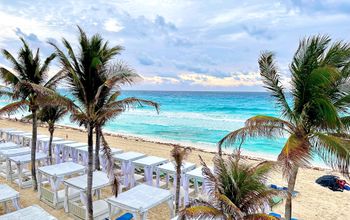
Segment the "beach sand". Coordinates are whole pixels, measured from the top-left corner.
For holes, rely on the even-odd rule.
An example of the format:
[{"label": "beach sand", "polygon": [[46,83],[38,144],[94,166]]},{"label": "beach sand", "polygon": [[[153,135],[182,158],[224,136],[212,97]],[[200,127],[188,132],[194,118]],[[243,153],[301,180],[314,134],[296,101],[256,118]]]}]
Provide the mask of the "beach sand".
[{"label": "beach sand", "polygon": [[[334,192],[315,183],[315,179],[323,175],[329,174],[340,175],[328,170],[304,168],[299,171],[295,190],[300,192],[298,196],[293,199],[293,217],[300,219],[350,219],[350,191],[338,192]],[[172,147],[171,144],[151,142],[136,138],[127,137],[116,135],[105,135],[110,146],[119,148],[125,151],[136,151],[151,155],[162,157],[169,158]],[[25,189],[19,189],[17,185],[8,183],[4,178],[0,177],[0,183],[6,183],[15,189],[20,192],[20,201],[23,208],[33,204],[37,204],[59,219],[72,219],[68,214],[64,213],[63,209],[59,210],[55,210],[39,201],[37,194],[31,188]],[[87,137],[86,132],[76,129],[59,126],[55,131],[54,136],[81,142],[87,142]],[[166,205],[161,205],[151,210],[147,219],[164,220],[169,220],[169,211]],[[1,119],[0,124],[0,128],[14,128],[18,130],[31,132],[31,124]],[[199,164],[198,154],[210,165],[214,154],[212,153],[194,149],[189,156],[187,160]],[[286,182],[281,173],[277,170],[270,175],[269,183],[286,186]],[[284,203],[274,207],[273,211],[282,214],[284,213]],[[38,127],[38,133],[48,135],[47,127]],[[2,207],[0,207],[0,214],[3,214]],[[109,193],[108,189],[104,193]],[[259,161],[255,159],[253,162]]]}]

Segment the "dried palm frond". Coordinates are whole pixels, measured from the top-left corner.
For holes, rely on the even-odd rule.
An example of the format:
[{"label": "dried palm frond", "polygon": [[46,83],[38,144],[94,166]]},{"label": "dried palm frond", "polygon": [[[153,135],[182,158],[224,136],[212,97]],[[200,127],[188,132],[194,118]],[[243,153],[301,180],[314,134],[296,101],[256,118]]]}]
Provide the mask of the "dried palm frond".
[{"label": "dried palm frond", "polygon": [[118,173],[117,171],[116,173],[116,168],[114,158],[112,157],[111,150],[102,132],[101,131],[102,144],[102,148],[103,156],[106,160],[107,161],[106,166],[106,171],[111,182],[113,182],[112,187],[113,185],[113,192],[116,197],[118,196],[118,193],[120,188],[120,184],[119,180],[120,180]]}]

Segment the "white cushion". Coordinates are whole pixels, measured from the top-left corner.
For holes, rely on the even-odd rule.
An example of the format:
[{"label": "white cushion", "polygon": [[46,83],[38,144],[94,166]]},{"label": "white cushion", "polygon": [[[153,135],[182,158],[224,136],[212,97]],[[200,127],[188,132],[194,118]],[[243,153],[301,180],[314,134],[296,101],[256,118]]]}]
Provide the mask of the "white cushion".
[{"label": "white cushion", "polygon": [[[80,191],[74,188],[70,188],[72,187],[68,188],[68,192],[69,198],[74,198],[80,196]],[[58,199],[57,197],[58,202],[63,202],[65,197],[65,190],[59,190],[58,193]]]}]

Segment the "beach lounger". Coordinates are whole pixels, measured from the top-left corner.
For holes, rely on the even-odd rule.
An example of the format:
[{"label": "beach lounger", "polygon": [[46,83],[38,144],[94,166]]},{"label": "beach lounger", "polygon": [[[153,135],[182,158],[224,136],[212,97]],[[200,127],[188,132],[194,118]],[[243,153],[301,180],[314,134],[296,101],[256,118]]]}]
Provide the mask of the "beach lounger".
[{"label": "beach lounger", "polygon": [[6,184],[0,184],[0,204],[1,202],[4,206],[5,213],[8,211],[7,202],[12,202],[13,206],[18,210],[20,209],[19,200],[19,192],[18,192]]},{"label": "beach lounger", "polygon": [[[79,219],[86,219],[87,215],[88,215],[86,207],[87,200],[86,196],[87,182],[87,175],[83,175],[64,180],[65,190],[74,189],[78,190],[80,194],[80,200],[78,199],[71,201],[66,197],[65,200],[65,204],[69,204],[65,206],[65,211],[68,212],[76,218]],[[92,188],[93,192],[96,192],[97,198],[98,200],[93,202],[93,211],[95,220],[102,220],[109,216],[109,211],[107,202],[100,198],[101,194],[101,189],[111,185],[111,183],[106,173],[99,171],[93,171],[93,184]]]},{"label": "beach lounger", "polygon": [[[84,173],[85,167],[81,165],[71,162],[64,163],[47,166],[41,167],[38,168],[38,191],[40,200],[52,207],[58,209],[63,207],[65,195],[65,191],[60,189],[60,187],[63,182],[65,177],[75,174],[79,174]],[[78,198],[80,193],[79,190],[71,188],[68,192],[68,197],[71,199]],[[50,183],[50,187],[45,187],[42,183],[42,176],[48,177]]]},{"label": "beach lounger", "polygon": [[[202,169],[203,167],[201,166],[187,172],[185,174],[183,177],[183,187],[185,191],[184,200],[184,204],[187,205],[189,201],[189,195],[191,194],[190,181],[193,181],[194,185],[194,192],[195,196],[200,197],[206,197],[207,195],[207,190],[205,186],[205,181],[204,177],[202,173]],[[201,189],[202,193],[199,192],[199,187],[201,183],[202,191]],[[212,172],[214,168],[213,167],[209,167],[209,168]]]},{"label": "beach lounger", "polygon": [[5,150],[0,150],[0,154],[3,159],[5,159],[6,163],[5,167],[1,167],[0,170],[0,175],[4,176],[8,181],[10,178],[10,164],[9,157],[19,156],[27,154],[30,154],[31,150],[30,148],[26,147],[22,147],[20,148],[11,149]]},{"label": "beach lounger", "polygon": [[[149,210],[163,203],[168,203],[171,219],[174,213],[173,208],[174,196],[170,191],[151,186],[144,184],[140,184],[131,189],[119,194],[118,197],[113,196],[105,200],[109,203],[110,216],[110,220],[116,214],[112,213],[113,208],[118,208],[134,214],[136,219],[140,219],[144,220],[147,219],[147,214]],[[137,218],[136,215],[139,215],[140,218]]]},{"label": "beach lounger", "polygon": [[[108,204],[106,201],[102,200],[98,200],[93,202],[93,219],[96,220],[103,220],[110,215],[109,214]],[[74,216],[75,219],[82,219],[80,220],[86,219],[86,206],[83,205],[83,206],[77,201],[71,201],[68,203],[69,213]]]},{"label": "beach lounger", "polygon": [[136,177],[134,172],[134,164],[131,162],[145,157],[146,157],[146,155],[142,153],[130,151],[131,152],[120,153],[122,154],[117,154],[113,155],[114,160],[121,166],[121,168],[123,175],[123,185],[127,187],[131,187],[135,186],[136,180],[137,182]]},{"label": "beach lounger", "polygon": [[34,205],[10,213],[0,216],[0,220],[20,220],[24,219],[33,220],[57,220],[54,216],[50,215],[50,214],[40,207],[36,205]]},{"label": "beach lounger", "polygon": [[2,150],[11,149],[18,148],[21,146],[13,142],[2,142],[4,143],[0,143],[0,149]]},{"label": "beach lounger", "polygon": [[[29,187],[32,185],[31,172],[30,173],[28,168],[28,170],[24,170],[25,165],[26,166],[30,166],[31,164],[31,157],[32,156],[29,154],[18,156],[13,157],[9,157],[10,168],[9,169],[10,176],[9,178],[11,182],[12,180],[18,184],[20,188]],[[39,167],[46,162],[47,162],[47,158],[48,158],[46,154],[42,152],[37,152],[36,157],[37,167]],[[12,164],[13,162],[18,172],[14,175],[12,175]],[[17,178],[13,178],[13,176],[15,177]]]}]

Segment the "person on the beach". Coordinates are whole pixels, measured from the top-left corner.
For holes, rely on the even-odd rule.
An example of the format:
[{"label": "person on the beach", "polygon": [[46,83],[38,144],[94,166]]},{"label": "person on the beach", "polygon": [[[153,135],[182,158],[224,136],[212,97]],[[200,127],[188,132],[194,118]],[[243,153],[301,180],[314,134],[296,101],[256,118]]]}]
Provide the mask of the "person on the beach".
[{"label": "person on the beach", "polygon": [[346,184],[346,181],[345,180],[337,179],[336,178],[336,183],[339,189],[340,188],[342,190],[343,190]]}]

